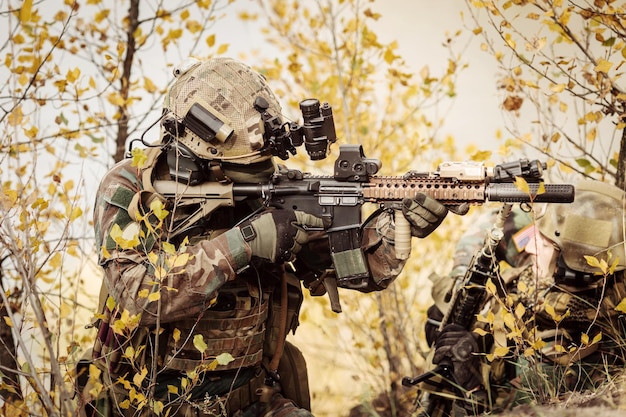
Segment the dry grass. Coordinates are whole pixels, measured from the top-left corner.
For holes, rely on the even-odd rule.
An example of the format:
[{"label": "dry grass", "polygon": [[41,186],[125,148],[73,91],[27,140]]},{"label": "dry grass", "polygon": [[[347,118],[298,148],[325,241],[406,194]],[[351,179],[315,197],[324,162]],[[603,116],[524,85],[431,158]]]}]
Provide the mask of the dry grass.
[{"label": "dry grass", "polygon": [[576,392],[570,393],[558,399],[554,399],[551,404],[541,405],[522,405],[499,415],[503,417],[607,417],[626,417],[626,376],[622,375],[612,380],[608,381],[593,392]]},{"label": "dry grass", "polygon": [[[529,404],[517,406],[510,410],[496,414],[500,417],[626,417],[626,374],[612,378],[594,391],[576,392],[571,392],[563,395],[559,398],[553,398],[548,404]],[[388,394],[381,394],[369,404],[354,407],[348,412],[340,414],[349,417],[407,417],[411,415],[410,405],[407,397],[412,397],[408,391],[401,388],[394,393],[396,397],[396,404],[392,406]]]}]

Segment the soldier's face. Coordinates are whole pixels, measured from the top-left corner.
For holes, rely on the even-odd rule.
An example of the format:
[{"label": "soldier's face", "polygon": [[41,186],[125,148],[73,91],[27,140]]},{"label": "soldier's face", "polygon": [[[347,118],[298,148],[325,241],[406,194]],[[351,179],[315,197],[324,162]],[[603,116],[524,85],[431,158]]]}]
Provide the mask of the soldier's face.
[{"label": "soldier's face", "polygon": [[525,248],[526,252],[530,253],[534,258],[534,271],[537,277],[547,277],[551,276],[556,265],[556,260],[558,255],[558,251],[553,242],[544,237],[536,228],[534,233],[530,238]]}]

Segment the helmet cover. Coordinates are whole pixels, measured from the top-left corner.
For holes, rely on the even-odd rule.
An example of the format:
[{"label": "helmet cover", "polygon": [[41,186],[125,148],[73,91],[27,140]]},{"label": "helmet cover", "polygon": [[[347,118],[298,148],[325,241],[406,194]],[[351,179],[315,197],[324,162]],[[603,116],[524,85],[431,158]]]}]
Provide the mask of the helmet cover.
[{"label": "helmet cover", "polygon": [[[224,160],[232,163],[247,164],[263,161],[271,158],[271,153],[263,150],[263,125],[259,111],[254,108],[255,99],[261,95],[269,104],[268,112],[279,116],[281,112],[280,104],[267,84],[264,77],[239,61],[229,58],[220,57],[203,61],[187,62],[174,70],[176,80],[166,96],[164,103],[164,120],[170,114],[186,128],[168,132],[199,157],[208,160]],[[202,117],[208,117],[223,125],[225,133],[208,136],[202,135],[202,122],[200,131],[189,127],[197,126]],[[167,135],[166,129],[162,129],[162,135]]]},{"label": "helmet cover", "polygon": [[611,265],[617,257],[618,261],[616,271],[626,269],[626,256],[624,220],[626,199],[624,191],[610,184],[592,180],[582,180],[576,184],[576,194],[574,202],[570,204],[548,204],[544,215],[537,220],[540,232],[547,238],[556,243],[561,250],[564,262],[571,269],[584,272],[593,273],[598,272],[598,268],[588,264],[584,256],[592,256],[602,260],[607,260],[607,252],[611,251],[611,258],[607,262]]}]

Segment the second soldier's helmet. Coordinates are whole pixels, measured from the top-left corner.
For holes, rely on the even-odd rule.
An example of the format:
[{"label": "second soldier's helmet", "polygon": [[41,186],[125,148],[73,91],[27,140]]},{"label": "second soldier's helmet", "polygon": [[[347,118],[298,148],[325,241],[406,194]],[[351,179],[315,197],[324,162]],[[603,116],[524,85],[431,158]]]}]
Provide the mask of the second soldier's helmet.
[{"label": "second soldier's helmet", "polygon": [[568,268],[573,270],[592,274],[600,271],[597,267],[591,266],[584,256],[591,256],[601,260],[606,260],[610,251],[611,257],[608,261],[609,267],[618,258],[617,271],[626,269],[626,254],[624,220],[626,205],[626,199],[624,191],[610,184],[591,180],[581,180],[576,185],[576,194],[575,201],[570,204],[549,204],[544,214],[537,221],[540,231],[544,236],[557,244],[561,251],[562,258]]},{"label": "second soldier's helmet", "polygon": [[177,144],[181,144],[184,152],[191,153],[188,157],[211,161],[222,161],[234,164],[251,164],[271,159],[271,154],[265,150],[260,112],[254,107],[255,99],[262,97],[268,104],[268,111],[277,116],[281,113],[280,105],[263,76],[246,65],[234,59],[221,57],[200,61],[189,61],[174,69],[175,81],[165,98],[163,109],[162,128],[162,137],[164,142],[175,139]]}]

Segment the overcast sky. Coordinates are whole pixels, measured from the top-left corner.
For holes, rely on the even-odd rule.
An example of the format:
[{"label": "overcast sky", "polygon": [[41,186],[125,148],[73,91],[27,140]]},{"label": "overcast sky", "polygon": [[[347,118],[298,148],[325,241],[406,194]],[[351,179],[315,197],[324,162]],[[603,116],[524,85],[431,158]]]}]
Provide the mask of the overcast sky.
[{"label": "overcast sky", "polygon": [[[448,50],[442,45],[446,38],[446,33],[452,33],[463,27],[461,12],[467,13],[464,1],[454,0],[435,1],[429,0],[379,0],[366,6],[383,15],[377,22],[377,33],[382,42],[398,41],[400,54],[417,74],[427,64],[435,76],[447,67]],[[447,116],[442,134],[452,134],[459,144],[474,143],[482,149],[496,150],[499,144],[496,140],[496,131],[504,126],[501,115],[499,101],[496,95],[496,66],[494,58],[480,50],[480,38],[467,34],[458,45],[459,49],[469,41],[469,45],[461,60],[469,65],[462,73],[457,83],[458,96],[450,112]],[[216,27],[218,35],[223,41],[232,44],[228,51],[234,54],[267,48],[263,38],[254,26],[240,22],[231,13],[231,17],[219,22]],[[238,0],[233,6],[240,11],[245,8],[254,9],[256,0]]]}]

